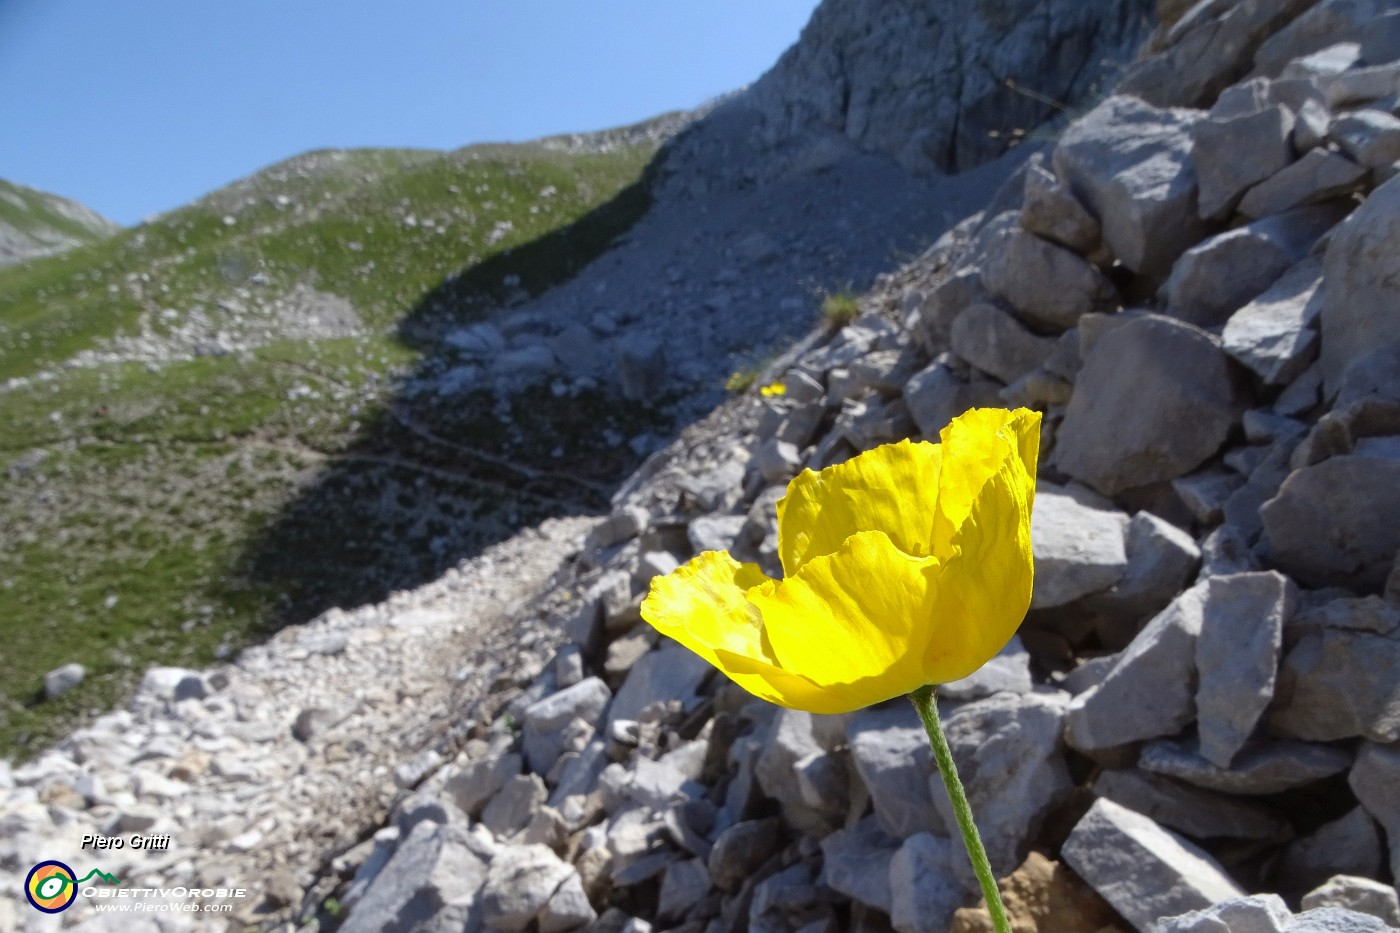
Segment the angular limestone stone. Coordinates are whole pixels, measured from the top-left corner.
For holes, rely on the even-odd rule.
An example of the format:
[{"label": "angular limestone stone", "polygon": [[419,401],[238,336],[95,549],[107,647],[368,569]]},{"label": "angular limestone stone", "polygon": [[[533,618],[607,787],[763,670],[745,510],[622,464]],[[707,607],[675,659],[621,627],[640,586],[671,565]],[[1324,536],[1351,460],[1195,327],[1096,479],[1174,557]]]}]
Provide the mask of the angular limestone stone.
[{"label": "angular limestone stone", "polygon": [[1275,735],[1314,741],[1333,741],[1361,736],[1382,744],[1400,740],[1400,632],[1382,633],[1330,630],[1307,633],[1289,651],[1279,675],[1279,701],[1269,718],[1270,731]]},{"label": "angular limestone stone", "polygon": [[1251,113],[1230,118],[1212,117],[1195,125],[1192,157],[1200,187],[1198,210],[1201,217],[1207,219],[1225,219],[1250,187],[1269,178],[1287,166],[1294,159],[1290,138],[1295,120],[1293,112],[1284,106],[1277,105]]},{"label": "angular limestone stone", "polygon": [[1108,589],[1122,578],[1127,568],[1125,534],[1129,521],[1128,516],[1082,490],[1042,482],[1038,488],[1032,520],[1032,544],[1037,570],[1031,608],[1048,608],[1065,605],[1092,593]]},{"label": "angular limestone stone", "polygon": [[1286,928],[1285,933],[1358,933],[1392,933],[1393,928],[1380,919],[1370,915],[1339,907],[1323,907],[1301,913]]},{"label": "angular limestone stone", "polygon": [[[1070,695],[1048,691],[1023,695],[1004,693],[960,706],[944,720],[944,731],[966,789],[993,872],[1002,878],[1021,864],[1045,817],[1067,798],[1072,786],[1059,739]],[[956,819],[940,776],[934,775],[927,780],[945,826],[956,826]],[[955,862],[954,871],[968,890],[976,890],[977,881],[965,859]]]},{"label": "angular limestone stone", "polygon": [[1291,382],[1313,361],[1320,337],[1313,325],[1321,310],[1318,288],[1322,280],[1322,260],[1311,256],[1292,267],[1264,292],[1230,315],[1222,334],[1222,343],[1225,351],[1271,385],[1283,385]]},{"label": "angular limestone stone", "polygon": [[1209,335],[1189,325],[1157,315],[1145,315],[1126,322],[1103,335],[1093,346],[1077,379],[1076,390],[1057,434],[1056,463],[1061,470],[1107,495],[1185,475],[1218,451],[1236,420],[1242,402],[1226,357]]},{"label": "angular limestone stone", "polygon": [[1158,933],[1235,933],[1283,933],[1294,916],[1282,898],[1274,894],[1266,894],[1225,901],[1200,910],[1163,920],[1158,927]]},{"label": "angular limestone stone", "polygon": [[1251,735],[1273,696],[1284,626],[1292,616],[1298,598],[1292,581],[1275,571],[1208,578],[1203,623],[1196,647],[1196,666],[1199,678],[1196,700],[1201,755],[1220,767],[1227,767]]},{"label": "angular limestone stone", "polygon": [[1098,799],[1077,825],[1062,848],[1062,857],[1092,887],[1121,913],[1140,933],[1157,933],[1160,920],[1203,908],[1246,895],[1217,862],[1198,847],[1163,828],[1149,818],[1104,799]]},{"label": "angular limestone stone", "polygon": [[1058,178],[1034,156],[1027,169],[1020,223],[1024,229],[1083,255],[1089,255],[1099,244],[1102,233],[1099,222]]},{"label": "angular limestone stone", "polygon": [[873,817],[867,817],[851,828],[838,830],[822,839],[823,866],[822,877],[825,883],[833,889],[861,903],[888,913],[892,905],[890,870],[891,861],[899,847],[899,841],[885,833]]},{"label": "angular limestone stone", "polygon": [[1204,115],[1195,111],[1156,108],[1132,96],[1112,96],[1067,129],[1052,155],[1056,173],[1101,221],[1104,242],[1118,259],[1133,272],[1154,277],[1164,276],[1178,256],[1203,236],[1206,227],[1197,214],[1197,177],[1191,157],[1193,127]]},{"label": "angular limestone stone", "polygon": [[1400,905],[1395,888],[1369,878],[1347,875],[1337,875],[1302,898],[1301,906],[1304,911],[1327,907],[1339,907],[1377,917],[1393,928],[1400,928]]},{"label": "angular limestone stone", "polygon": [[887,833],[902,838],[921,832],[943,833],[944,827],[929,786],[929,778],[933,764],[926,734],[912,705],[906,702],[898,702],[891,705],[864,710],[854,715],[846,730],[852,761],[870,793],[876,816]]},{"label": "angular limestone stone", "polygon": [[481,891],[481,907],[486,924],[495,930],[522,931],[526,929],[566,881],[577,874],[572,866],[560,860],[553,851],[542,845],[506,846],[492,860]]},{"label": "angular limestone stone", "polygon": [[484,915],[477,902],[477,894],[488,875],[489,855],[473,837],[453,825],[422,821],[402,841],[388,862],[373,879],[340,928],[348,933],[373,933],[421,929],[430,923],[464,930],[479,926]]},{"label": "angular limestone stone", "polygon": [[1256,795],[1277,793],[1324,779],[1345,770],[1351,762],[1351,753],[1334,746],[1288,741],[1269,741],[1247,746],[1237,754],[1229,769],[1219,768],[1200,755],[1195,749],[1182,742],[1163,740],[1147,744],[1142,750],[1138,763],[1139,768],[1161,774],[1176,777],[1205,788],[1226,793]]},{"label": "angular limestone stone", "polygon": [[1204,616],[1207,584],[1198,584],[1182,594],[1147,624],[1118,659],[1101,684],[1075,699],[1067,718],[1066,739],[1073,747],[1088,751],[1109,748],[1140,740],[1176,734],[1195,717],[1195,667],[1196,645]]},{"label": "angular limestone stone", "polygon": [[1026,321],[1041,327],[1062,330],[1072,326],[1084,313],[1110,311],[1119,305],[1119,296],[1111,281],[1093,265],[1078,254],[1012,225],[990,248],[983,262],[983,284],[991,294],[1010,304]]},{"label": "angular limestone stone", "polygon": [[1325,268],[1327,287],[1321,315],[1321,359],[1327,394],[1332,397],[1339,391],[1347,368],[1356,360],[1379,349],[1400,347],[1400,327],[1396,326],[1400,297],[1400,251],[1394,247],[1400,240],[1400,177],[1395,177],[1373,191],[1363,204],[1335,231],[1326,249]]},{"label": "angular limestone stone", "polygon": [[1239,309],[1271,287],[1285,271],[1304,258],[1315,240],[1345,215],[1345,205],[1318,205],[1296,209],[1214,235],[1186,251],[1177,263],[1162,290],[1168,315],[1202,327],[1215,327],[1225,323]]},{"label": "angular limestone stone", "polygon": [[1150,817],[1164,826],[1196,839],[1227,838],[1275,841],[1286,838],[1291,833],[1288,823],[1263,805],[1243,798],[1210,792],[1158,775],[1136,769],[1112,769],[1101,772],[1093,786],[1094,795],[1111,800],[1134,811]]},{"label": "angular limestone stone", "polygon": [[1318,203],[1344,195],[1359,188],[1369,176],[1367,168],[1336,152],[1323,148],[1314,148],[1305,153],[1300,159],[1250,189],[1239,204],[1239,212],[1249,218],[1257,219],[1280,213],[1291,208]]},{"label": "angular limestone stone", "polygon": [[1400,458],[1383,449],[1335,457],[1291,473],[1276,495],[1259,509],[1270,562],[1308,586],[1341,585],[1378,591],[1384,584],[1400,542],[1400,524],[1392,520],[1400,511]]},{"label": "angular limestone stone", "polygon": [[1348,783],[1361,805],[1383,828],[1389,847],[1392,881],[1400,882],[1400,840],[1400,795],[1395,794],[1395,788],[1400,785],[1400,744],[1380,745],[1373,743],[1364,743],[1356,758],[1355,764],[1348,776]]},{"label": "angular limestone stone", "polygon": [[1139,618],[1148,617],[1161,611],[1193,579],[1201,561],[1201,552],[1194,539],[1183,530],[1147,511],[1140,511],[1129,521],[1126,537],[1127,566],[1123,578],[1106,592],[1091,599],[1093,608],[1116,614],[1124,614]]},{"label": "angular limestone stone", "polygon": [[953,866],[966,857],[961,848],[948,839],[920,832],[907,838],[891,860],[889,871],[891,895],[891,924],[898,933],[946,933],[954,911],[961,905],[963,890],[953,879]]},{"label": "angular limestone stone", "polygon": [[951,349],[971,365],[1009,384],[1039,366],[1054,349],[1055,339],[1035,335],[1008,314],[992,305],[979,303],[968,307],[954,322],[951,333]]},{"label": "angular limestone stone", "polygon": [[561,734],[565,726],[576,718],[596,726],[611,696],[611,692],[603,681],[596,677],[592,677],[531,704],[524,712],[523,743],[526,758],[531,770],[541,774],[547,773],[563,750]]}]

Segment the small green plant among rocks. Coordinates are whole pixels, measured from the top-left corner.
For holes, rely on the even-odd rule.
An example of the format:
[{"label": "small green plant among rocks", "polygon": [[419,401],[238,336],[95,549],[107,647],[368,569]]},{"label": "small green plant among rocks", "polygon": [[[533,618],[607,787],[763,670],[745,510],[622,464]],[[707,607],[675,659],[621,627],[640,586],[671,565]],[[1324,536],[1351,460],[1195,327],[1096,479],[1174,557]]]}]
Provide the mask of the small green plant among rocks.
[{"label": "small green plant among rocks", "polygon": [[821,318],[824,325],[832,331],[838,330],[849,324],[859,315],[860,309],[858,297],[849,287],[824,296],[821,308]]}]

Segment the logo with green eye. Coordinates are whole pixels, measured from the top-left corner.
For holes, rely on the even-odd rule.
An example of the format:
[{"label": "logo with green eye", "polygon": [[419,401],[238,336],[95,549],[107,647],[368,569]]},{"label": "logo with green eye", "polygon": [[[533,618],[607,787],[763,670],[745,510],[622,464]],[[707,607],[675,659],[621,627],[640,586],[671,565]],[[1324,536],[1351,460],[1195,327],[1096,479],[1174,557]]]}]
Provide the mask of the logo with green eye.
[{"label": "logo with green eye", "polygon": [[94,869],[81,879],[76,879],[76,873],[66,864],[56,860],[46,860],[35,865],[27,875],[25,885],[26,898],[33,907],[45,913],[58,913],[68,908],[76,898],[79,885],[87,882],[95,876],[107,883],[121,885],[120,880],[98,869]]}]

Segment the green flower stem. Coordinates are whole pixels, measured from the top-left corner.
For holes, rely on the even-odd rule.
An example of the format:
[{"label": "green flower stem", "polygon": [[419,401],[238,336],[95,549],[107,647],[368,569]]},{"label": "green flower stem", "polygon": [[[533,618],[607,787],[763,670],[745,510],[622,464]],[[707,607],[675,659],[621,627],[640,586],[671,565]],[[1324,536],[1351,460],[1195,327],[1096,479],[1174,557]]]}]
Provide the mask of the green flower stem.
[{"label": "green flower stem", "polygon": [[996,933],[1012,933],[995,879],[973,818],[967,798],[938,716],[934,686],[928,685],[918,688],[909,696],[920,717],[930,740],[937,765],[953,807],[966,849],[988,907]]}]

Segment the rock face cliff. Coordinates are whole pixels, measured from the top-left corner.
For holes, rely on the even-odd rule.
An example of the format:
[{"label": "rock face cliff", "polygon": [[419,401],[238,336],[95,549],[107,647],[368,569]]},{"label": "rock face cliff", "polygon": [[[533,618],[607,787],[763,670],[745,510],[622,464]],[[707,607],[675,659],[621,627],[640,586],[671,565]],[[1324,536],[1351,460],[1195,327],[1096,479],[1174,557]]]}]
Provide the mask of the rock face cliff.
[{"label": "rock face cliff", "polygon": [[[1380,933],[1399,926],[1400,787],[1400,267],[1400,12],[1351,0],[1206,0],[1186,14],[1124,81],[930,249],[877,281],[851,325],[810,333],[764,373],[784,391],[735,397],[655,455],[623,486],[548,588],[510,597],[460,673],[461,692],[373,681],[373,659],[404,643],[436,676],[470,612],[494,571],[509,573],[512,548],[486,555],[431,591],[324,618],[214,672],[154,671],[130,710],[109,715],[29,766],[0,774],[10,837],[52,844],[95,826],[173,825],[218,853],[177,862],[128,852],[119,869],[211,885],[247,878],[295,878],[295,885],[262,882],[240,920],[300,917],[347,930],[874,931],[971,933],[989,929],[913,710],[900,700],[844,716],[816,716],[757,701],[639,619],[649,582],[702,550],[724,549],[777,573],[777,503],[791,477],[900,438],[930,439],[967,407],[1024,404],[1045,413],[1033,535],[1037,585],[1023,629],[982,672],[939,688],[944,727],[1019,930],[1166,933]],[[386,814],[368,826],[332,806],[321,784],[351,783]],[[571,546],[585,528],[551,525],[531,537],[547,555]],[[0,842],[0,871],[23,871],[20,845]],[[415,723],[399,760],[387,739],[396,720]]]},{"label": "rock face cliff", "polygon": [[[674,145],[688,173],[734,181],[751,180],[830,164],[857,153],[887,156],[917,175],[966,171],[992,160],[1047,122],[1106,92],[1106,83],[1131,60],[1151,28],[1153,4],[1144,0],[1038,0],[869,3],[865,0],[828,0],[817,8],[798,42],[755,84],[729,98]],[[693,147],[700,154],[684,158]]]}]

